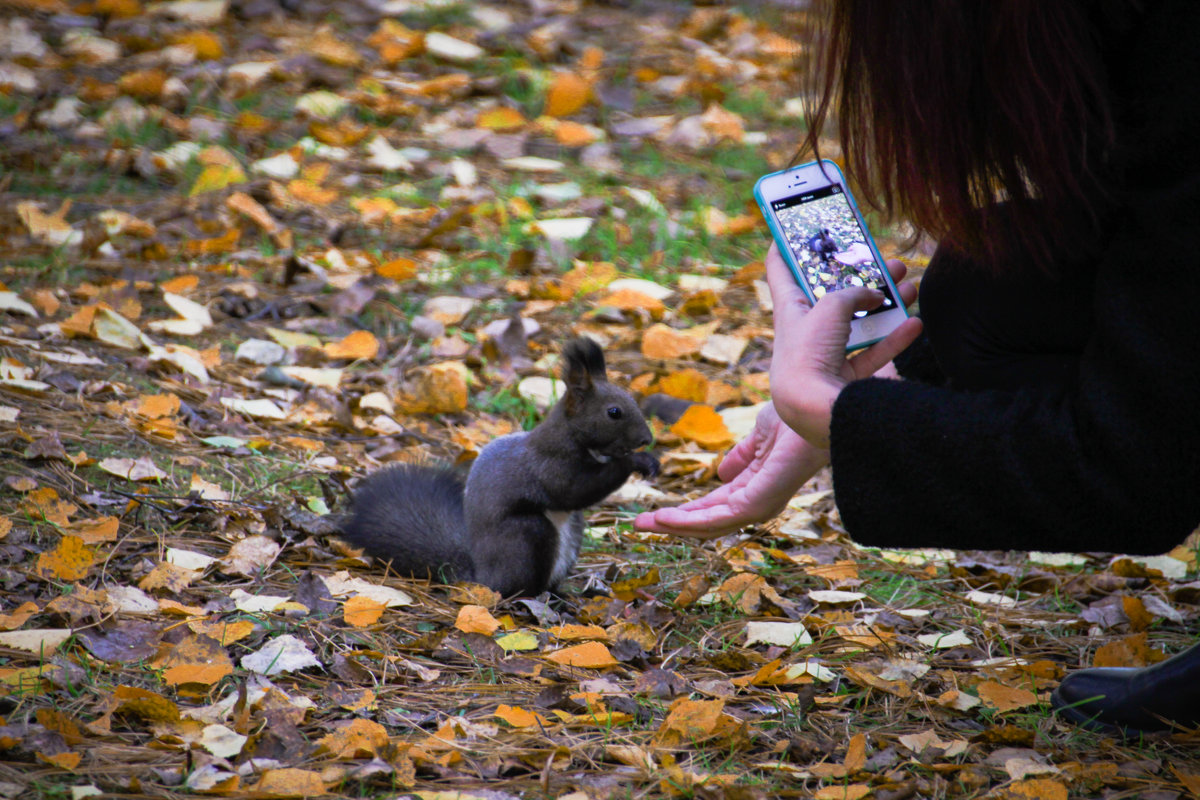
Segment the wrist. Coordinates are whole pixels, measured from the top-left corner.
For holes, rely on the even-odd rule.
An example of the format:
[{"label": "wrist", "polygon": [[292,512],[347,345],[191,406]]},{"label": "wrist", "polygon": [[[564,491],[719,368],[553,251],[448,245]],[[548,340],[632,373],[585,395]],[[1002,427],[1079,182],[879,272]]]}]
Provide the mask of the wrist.
[{"label": "wrist", "polygon": [[792,403],[776,403],[776,409],[784,423],[818,451],[828,451],[833,407],[843,385],[821,382],[807,387],[803,397]]}]

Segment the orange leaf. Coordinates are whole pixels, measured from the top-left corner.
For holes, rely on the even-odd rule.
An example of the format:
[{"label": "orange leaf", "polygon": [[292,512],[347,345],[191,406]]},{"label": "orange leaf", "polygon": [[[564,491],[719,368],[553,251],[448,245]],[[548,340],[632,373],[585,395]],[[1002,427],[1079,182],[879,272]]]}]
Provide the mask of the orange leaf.
[{"label": "orange leaf", "polygon": [[255,627],[254,623],[247,620],[240,620],[231,622],[222,620],[197,620],[188,623],[188,628],[195,633],[203,635],[214,640],[223,646],[227,646],[248,636],[254,632]]},{"label": "orange leaf", "polygon": [[515,728],[523,728],[536,726],[545,726],[550,724],[548,720],[541,715],[522,708],[501,704],[496,709],[495,716]]},{"label": "orange leaf", "polygon": [[38,613],[39,609],[37,605],[31,601],[26,601],[10,614],[0,614],[0,630],[13,630],[22,627],[28,619]]},{"label": "orange leaf", "polygon": [[342,759],[372,758],[389,745],[389,737],[385,728],[374,721],[362,718],[357,718],[348,725],[339,728],[332,733],[321,738],[318,743],[320,750],[329,753],[332,757]]},{"label": "orange leaf", "polygon": [[864,784],[849,784],[847,785],[828,786],[820,788],[813,796],[814,800],[860,800],[871,793],[871,786]]},{"label": "orange leaf", "polygon": [[416,370],[406,392],[402,394],[396,408],[410,414],[423,413],[427,414],[460,413],[467,408],[468,394],[466,381],[461,371],[451,363],[443,363]]},{"label": "orange leaf", "polygon": [[330,204],[338,198],[338,194],[335,190],[324,188],[310,180],[294,179],[287,184],[287,191],[297,199],[315,205],[322,206]]},{"label": "orange leaf", "polygon": [[1069,794],[1065,785],[1058,781],[1047,779],[1030,779],[1015,782],[1009,785],[1001,792],[992,796],[1006,800],[1067,800]]},{"label": "orange leaf", "polygon": [[1126,595],[1121,598],[1123,610],[1129,619],[1132,630],[1136,632],[1146,630],[1154,620],[1153,615],[1148,611],[1140,598]]},{"label": "orange leaf", "polygon": [[220,60],[224,55],[224,48],[222,43],[211,31],[193,30],[170,37],[173,44],[192,47],[196,54],[197,59],[203,61]]},{"label": "orange leaf", "polygon": [[253,788],[253,792],[256,796],[277,797],[305,797],[326,795],[326,787],[319,773],[295,768],[284,768],[265,771],[258,782]]},{"label": "orange leaf", "polygon": [[590,668],[602,668],[616,666],[618,663],[606,646],[602,643],[593,641],[559,650],[547,656],[550,661],[567,666]]},{"label": "orange leaf", "polygon": [[353,360],[372,359],[377,355],[380,347],[378,339],[370,331],[359,330],[351,333],[338,342],[325,344],[323,349],[327,357],[334,359],[346,359]]},{"label": "orange leaf", "polygon": [[198,684],[209,686],[232,674],[234,670],[232,664],[183,664],[163,670],[163,680],[169,687],[184,684]]},{"label": "orange leaf", "polygon": [[1104,645],[1098,648],[1094,656],[1093,667],[1143,667],[1161,660],[1166,657],[1160,650],[1152,650],[1147,643],[1147,636],[1144,631]]},{"label": "orange leaf", "polygon": [[682,438],[696,443],[708,450],[721,450],[730,447],[734,441],[734,437],[719,414],[709,406],[696,404],[689,407],[683,414],[670,428],[671,432]]},{"label": "orange leaf", "polygon": [[232,252],[236,248],[241,236],[241,229],[234,227],[221,236],[207,239],[191,240],[184,245],[184,252],[191,255],[209,255]]},{"label": "orange leaf", "polygon": [[1029,690],[1011,687],[992,681],[984,681],[977,686],[977,692],[984,705],[997,710],[1002,713],[1036,704],[1038,700],[1037,696]]},{"label": "orange leaf", "polygon": [[685,331],[679,331],[661,323],[650,326],[643,334],[641,349],[644,357],[657,360],[668,360],[685,358],[699,354],[703,345],[702,339]]},{"label": "orange leaf", "polygon": [[559,72],[555,76],[548,90],[545,104],[544,113],[552,117],[564,117],[579,112],[592,96],[592,88],[590,83],[578,75],[572,72]]},{"label": "orange leaf", "polygon": [[362,595],[356,595],[347,600],[343,609],[343,618],[346,623],[359,628],[363,628],[375,624],[380,618],[387,605]]},{"label": "orange leaf", "polygon": [[116,541],[119,530],[119,519],[113,515],[90,520],[80,520],[70,523],[69,529],[87,545]]},{"label": "orange leaf", "polygon": [[599,304],[627,311],[640,310],[648,312],[652,317],[657,318],[661,316],[665,310],[663,303],[657,299],[631,289],[621,289],[605,296],[599,300]]},{"label": "orange leaf", "polygon": [[59,544],[53,551],[44,552],[39,555],[36,571],[40,575],[47,578],[70,581],[82,580],[86,576],[95,559],[95,550],[86,546],[80,537],[64,535]]},{"label": "orange leaf", "polygon": [[63,752],[52,755],[47,755],[40,752],[36,753],[38,759],[61,769],[72,771],[77,767],[81,760],[81,754],[77,752]]},{"label": "orange leaf", "polygon": [[553,135],[558,143],[566,147],[584,147],[597,141],[599,137],[596,130],[588,126],[569,120],[563,120],[553,127]]},{"label": "orange leaf", "polygon": [[177,395],[169,393],[154,395],[142,395],[139,399],[136,410],[137,415],[150,419],[156,419],[175,415],[180,411],[181,405],[180,399]]},{"label": "orange leaf", "polygon": [[159,69],[147,69],[126,73],[117,80],[117,87],[121,93],[143,100],[156,100],[161,94],[168,77],[166,73]]},{"label": "orange leaf", "polygon": [[455,627],[467,633],[477,633],[490,636],[500,628],[500,624],[487,609],[476,605],[466,605],[461,608],[456,619]]},{"label": "orange leaf", "polygon": [[403,281],[415,278],[417,274],[417,262],[410,259],[401,257],[384,263],[375,268],[376,273],[382,277],[398,281]]},{"label": "orange leaf", "polygon": [[669,713],[655,734],[655,739],[660,745],[667,746],[688,745],[724,734],[736,727],[736,722],[728,715],[724,713],[724,700],[691,700],[681,697],[671,704]]}]

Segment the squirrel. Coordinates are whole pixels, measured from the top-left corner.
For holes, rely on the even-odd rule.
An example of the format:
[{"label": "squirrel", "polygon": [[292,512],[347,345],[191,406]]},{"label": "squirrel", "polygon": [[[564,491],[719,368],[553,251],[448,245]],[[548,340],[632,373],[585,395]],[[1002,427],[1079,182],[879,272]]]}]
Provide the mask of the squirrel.
[{"label": "squirrel", "polygon": [[398,574],[483,583],[505,596],[538,594],[560,582],[578,559],[584,526],[583,510],[610,495],[635,471],[648,477],[658,474],[659,462],[650,452],[634,452],[652,442],[651,432],[633,396],[608,381],[603,351],[593,340],[578,337],[562,348],[564,395],[534,429],[502,436],[484,446],[464,479],[453,468],[406,464],[387,467],[365,477],[353,494],[351,515],[342,525],[341,537],[390,564]]}]

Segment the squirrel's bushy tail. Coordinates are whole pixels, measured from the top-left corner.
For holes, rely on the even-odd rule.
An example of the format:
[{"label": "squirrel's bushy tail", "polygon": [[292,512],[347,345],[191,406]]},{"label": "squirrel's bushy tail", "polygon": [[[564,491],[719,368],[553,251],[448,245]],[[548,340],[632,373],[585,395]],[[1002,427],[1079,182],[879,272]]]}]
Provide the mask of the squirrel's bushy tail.
[{"label": "squirrel's bushy tail", "polygon": [[401,464],[379,470],[361,482],[355,491],[352,514],[342,527],[342,537],[380,559],[391,562],[391,567],[400,574],[448,582],[473,579],[473,568],[466,543],[466,526],[463,508],[464,479],[448,468]]}]

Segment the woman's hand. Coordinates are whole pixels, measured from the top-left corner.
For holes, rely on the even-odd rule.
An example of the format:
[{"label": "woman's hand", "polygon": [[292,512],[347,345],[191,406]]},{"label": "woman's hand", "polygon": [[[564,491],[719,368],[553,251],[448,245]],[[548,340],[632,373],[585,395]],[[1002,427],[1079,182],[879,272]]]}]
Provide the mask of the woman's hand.
[{"label": "woman's hand", "polygon": [[777,515],[805,482],[828,462],[828,453],[813,447],[782,422],[770,402],[759,413],[753,433],[735,446],[725,457],[718,469],[718,475],[726,483],[707,495],[680,506],[664,508],[638,515],[634,522],[637,529],[708,539],[724,535],[747,525],[764,521]]},{"label": "woman's hand", "polygon": [[[775,339],[770,378],[772,401],[781,419],[815,448],[827,450],[833,404],[843,387],[851,381],[873,375],[913,342],[921,332],[921,320],[910,317],[883,340],[847,359],[845,350],[855,312],[876,308],[885,297],[881,292],[864,288],[845,289],[828,293],[812,306],[773,244],[766,258],[767,277],[773,301]],[[915,297],[915,287],[905,283],[901,287],[901,301],[908,305]],[[903,263],[893,260],[887,264],[897,281],[904,273]]]}]

